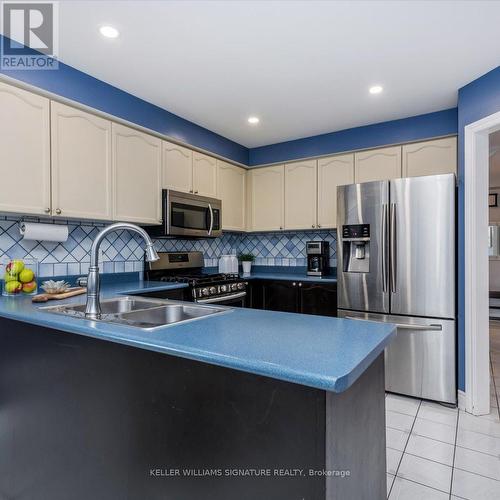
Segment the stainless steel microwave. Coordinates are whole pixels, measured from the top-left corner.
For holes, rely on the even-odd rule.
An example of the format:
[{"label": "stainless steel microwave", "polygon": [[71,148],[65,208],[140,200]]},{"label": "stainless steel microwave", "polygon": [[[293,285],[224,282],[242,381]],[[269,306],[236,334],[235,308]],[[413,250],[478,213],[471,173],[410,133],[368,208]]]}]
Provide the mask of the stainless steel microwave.
[{"label": "stainless steel microwave", "polygon": [[161,226],[151,226],[146,229],[151,236],[158,238],[174,236],[183,237],[187,237],[208,238],[222,236],[221,219],[221,214],[222,204],[221,200],[172,190],[162,190],[162,211],[163,221]]}]

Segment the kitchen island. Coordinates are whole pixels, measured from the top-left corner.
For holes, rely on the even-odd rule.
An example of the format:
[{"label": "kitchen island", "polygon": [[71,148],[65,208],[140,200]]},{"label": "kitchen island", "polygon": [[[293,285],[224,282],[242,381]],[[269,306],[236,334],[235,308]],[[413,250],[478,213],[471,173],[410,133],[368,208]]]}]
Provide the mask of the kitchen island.
[{"label": "kitchen island", "polygon": [[[385,454],[385,417],[383,351],[395,333],[393,325],[236,308],[215,316],[145,332],[131,327],[50,314],[35,307],[28,298],[0,298],[0,493],[7,498],[32,499],[170,499],[174,500],[223,499],[381,499],[386,497]],[[184,285],[136,282],[102,286],[103,297],[177,288]]]}]

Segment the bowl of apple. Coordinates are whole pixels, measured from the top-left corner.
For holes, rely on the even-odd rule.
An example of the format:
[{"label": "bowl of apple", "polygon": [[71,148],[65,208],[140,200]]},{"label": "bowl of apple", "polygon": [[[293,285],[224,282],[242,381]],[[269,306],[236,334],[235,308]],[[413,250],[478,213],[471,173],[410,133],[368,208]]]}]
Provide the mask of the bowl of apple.
[{"label": "bowl of apple", "polygon": [[2,278],[3,280],[2,295],[7,296],[14,296],[31,295],[37,293],[38,261],[35,259],[12,259],[6,258],[2,264],[3,271]]}]

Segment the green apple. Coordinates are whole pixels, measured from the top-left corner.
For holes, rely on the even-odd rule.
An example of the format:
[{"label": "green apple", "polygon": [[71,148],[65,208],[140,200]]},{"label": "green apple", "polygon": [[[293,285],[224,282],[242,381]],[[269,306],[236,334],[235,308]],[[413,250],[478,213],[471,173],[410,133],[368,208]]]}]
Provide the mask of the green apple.
[{"label": "green apple", "polygon": [[36,281],[30,281],[32,282],[25,283],[22,285],[22,289],[23,293],[31,293],[35,291],[37,287],[37,285]]},{"label": "green apple", "polygon": [[24,268],[24,262],[21,260],[12,260],[7,264],[6,268],[6,272],[10,274],[14,274],[16,275],[20,273]]},{"label": "green apple", "polygon": [[28,283],[33,281],[34,277],[34,273],[31,269],[27,268],[24,268],[19,274],[19,281],[23,283]]},{"label": "green apple", "polygon": [[20,282],[16,281],[10,281],[5,283],[5,290],[7,293],[16,294],[20,292],[21,292],[23,286]]},{"label": "green apple", "polygon": [[4,275],[4,281],[7,282],[14,281],[18,281],[18,277],[16,274],[12,274],[7,272]]}]

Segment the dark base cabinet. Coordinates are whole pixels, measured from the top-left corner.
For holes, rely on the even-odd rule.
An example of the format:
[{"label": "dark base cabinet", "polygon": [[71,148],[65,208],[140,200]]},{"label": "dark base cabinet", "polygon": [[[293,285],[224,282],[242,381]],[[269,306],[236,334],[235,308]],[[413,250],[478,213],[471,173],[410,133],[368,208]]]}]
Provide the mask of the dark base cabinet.
[{"label": "dark base cabinet", "polygon": [[299,312],[305,314],[311,314],[337,317],[337,288],[336,284],[308,283],[303,283],[299,288]]},{"label": "dark base cabinet", "polygon": [[386,500],[384,361],[382,354],[345,392],[335,393],[97,339],[0,318],[0,424],[0,499],[24,500]]},{"label": "dark base cabinet", "polygon": [[251,308],[285,312],[289,312],[330,316],[337,316],[337,287],[336,283],[325,283],[278,280],[254,280],[250,282]]}]

